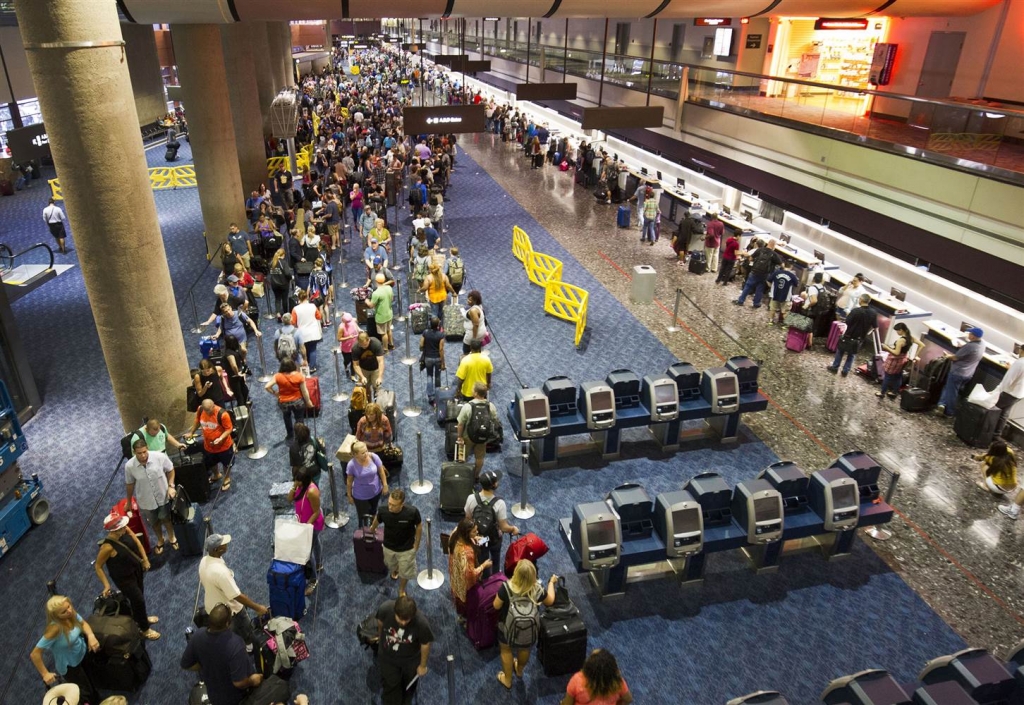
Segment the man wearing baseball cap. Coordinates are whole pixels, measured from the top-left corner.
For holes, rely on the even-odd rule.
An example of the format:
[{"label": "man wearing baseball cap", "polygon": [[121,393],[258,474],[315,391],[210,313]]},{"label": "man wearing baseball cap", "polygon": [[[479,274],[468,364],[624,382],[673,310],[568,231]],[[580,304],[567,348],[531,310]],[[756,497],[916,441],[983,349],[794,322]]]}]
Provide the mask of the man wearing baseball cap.
[{"label": "man wearing baseball cap", "polygon": [[205,556],[201,559],[199,567],[199,576],[204,592],[204,607],[209,614],[217,604],[225,604],[231,612],[231,629],[244,639],[247,644],[251,644],[253,639],[251,622],[244,608],[251,609],[261,616],[268,612],[268,608],[253,601],[239,589],[234,579],[234,572],[228,568],[223,558],[231,541],[231,534],[211,534],[205,541]]},{"label": "man wearing baseball cap", "polygon": [[467,499],[465,506],[465,517],[477,522],[481,537],[487,539],[487,545],[478,550],[480,562],[490,557],[491,565],[484,571],[484,578],[500,571],[503,534],[519,535],[519,528],[509,523],[507,505],[504,500],[495,495],[501,478],[500,471],[489,470],[480,474],[479,481],[481,489],[472,493]]},{"label": "man wearing baseball cap", "polygon": [[955,416],[958,399],[963,387],[972,379],[984,353],[984,345],[982,341],[984,333],[982,329],[977,326],[966,331],[967,341],[954,353],[946,353],[945,357],[952,359],[947,379],[942,391],[936,412],[947,417]]}]

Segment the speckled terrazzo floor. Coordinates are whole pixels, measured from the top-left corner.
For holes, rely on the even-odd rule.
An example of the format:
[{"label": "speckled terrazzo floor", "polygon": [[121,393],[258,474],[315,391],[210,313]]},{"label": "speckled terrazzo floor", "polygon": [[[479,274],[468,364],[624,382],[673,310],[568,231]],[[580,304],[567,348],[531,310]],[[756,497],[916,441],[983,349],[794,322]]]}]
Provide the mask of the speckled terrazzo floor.
[{"label": "speckled terrazzo floor", "polygon": [[[739,309],[731,303],[738,293],[738,286],[716,287],[712,275],[694,276],[667,259],[672,254],[665,239],[652,248],[640,244],[637,230],[615,228],[615,207],[597,203],[589,191],[575,185],[571,175],[551,168],[532,172],[518,149],[484,134],[465,138],[461,144],[481,166],[620,301],[678,357],[702,368],[718,365],[732,355],[745,355],[762,361],[761,386],[771,399],[769,412],[745,416],[744,421],[779,457],[796,461],[809,472],[827,466],[836,455],[854,449],[864,450],[903,473],[893,502],[899,512],[891,527],[895,536],[884,544],[865,539],[969,644],[1002,653],[1024,636],[1024,597],[1021,593],[1024,566],[1018,556],[1024,522],[1011,522],[996,511],[997,500],[976,487],[977,471],[969,448],[953,435],[950,423],[932,415],[912,415],[901,412],[897,403],[877,400],[874,385],[853,375],[847,378],[829,376],[824,369],[830,358],[821,346],[797,355],[784,349],[784,329],[768,326],[766,310]],[[637,304],[630,302],[630,272],[636,264],[651,264],[658,272],[655,304]],[[667,333],[677,287],[684,292],[679,311],[683,331]],[[878,615],[885,616],[886,605],[878,605]]]}]

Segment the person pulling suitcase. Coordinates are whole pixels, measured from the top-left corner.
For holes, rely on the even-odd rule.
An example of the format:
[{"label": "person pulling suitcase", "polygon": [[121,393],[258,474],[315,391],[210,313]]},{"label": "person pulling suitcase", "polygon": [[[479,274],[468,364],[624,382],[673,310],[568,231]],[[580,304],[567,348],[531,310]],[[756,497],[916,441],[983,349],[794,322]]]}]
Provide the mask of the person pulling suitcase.
[{"label": "person pulling suitcase", "polygon": [[417,576],[416,555],[420,545],[422,530],[422,520],[419,510],[414,506],[405,504],[406,495],[403,489],[391,489],[386,508],[379,509],[370,527],[370,532],[375,532],[379,523],[384,525],[384,561],[390,572],[391,579],[399,581],[399,596],[406,596],[406,588],[409,580]]}]

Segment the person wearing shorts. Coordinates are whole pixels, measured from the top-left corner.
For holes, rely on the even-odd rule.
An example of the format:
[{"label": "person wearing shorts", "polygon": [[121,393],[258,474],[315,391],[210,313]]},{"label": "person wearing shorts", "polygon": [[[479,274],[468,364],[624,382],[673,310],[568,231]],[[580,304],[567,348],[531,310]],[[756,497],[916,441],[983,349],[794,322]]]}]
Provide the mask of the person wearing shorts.
[{"label": "person wearing shorts", "polygon": [[379,510],[370,528],[374,532],[380,523],[384,526],[383,550],[385,563],[390,572],[390,578],[399,580],[399,595],[405,595],[407,582],[417,576],[416,555],[419,548],[422,530],[422,522],[419,510],[415,506],[405,504],[405,492],[400,489],[393,489],[389,494],[387,507]]},{"label": "person wearing shorts", "polygon": [[166,541],[175,550],[179,550],[171,517],[171,503],[176,493],[174,481],[175,471],[173,464],[164,452],[150,451],[144,438],[135,436],[132,448],[134,457],[125,464],[125,473],[127,506],[131,506],[131,500],[135,498],[145,520],[156,534],[156,544],[153,552],[158,555],[163,552],[165,543],[164,529],[167,535]]},{"label": "person wearing shorts", "polygon": [[[234,442],[232,438],[233,424],[232,417],[228,412],[214,404],[213,400],[205,399],[197,411],[194,422],[187,437],[191,438],[195,436],[197,429],[202,428],[204,465],[209,473],[214,472],[210,477],[211,484],[224,479],[220,491],[229,491],[231,486],[231,466],[234,455]],[[218,466],[224,467],[223,475],[217,470]]]},{"label": "person wearing shorts", "polygon": [[378,273],[375,278],[377,287],[373,292],[369,300],[369,304],[374,310],[374,322],[381,341],[387,350],[394,350],[392,331],[393,312],[392,307],[394,293],[390,284],[383,273]]}]

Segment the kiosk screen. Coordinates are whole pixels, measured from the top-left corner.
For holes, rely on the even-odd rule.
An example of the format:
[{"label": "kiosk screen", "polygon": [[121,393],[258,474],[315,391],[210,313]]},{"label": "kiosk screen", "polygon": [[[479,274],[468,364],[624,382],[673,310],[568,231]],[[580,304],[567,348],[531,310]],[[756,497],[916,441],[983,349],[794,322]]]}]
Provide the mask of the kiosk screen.
[{"label": "kiosk screen", "polygon": [[754,505],[755,523],[774,521],[778,520],[778,501],[773,497],[754,500]]},{"label": "kiosk screen", "polygon": [[672,403],[674,400],[673,389],[668,385],[663,384],[655,386],[655,404],[661,404]]},{"label": "kiosk screen", "polygon": [[611,392],[607,391],[604,391],[591,394],[591,412],[605,412],[611,410],[613,407],[613,397]]},{"label": "kiosk screen", "polygon": [[834,508],[843,508],[855,506],[858,504],[856,495],[857,488],[854,484],[845,484],[834,487],[832,492],[833,504]]},{"label": "kiosk screen", "polygon": [[673,512],[673,526],[675,534],[685,534],[697,532],[699,528],[698,519],[699,515],[697,511],[689,510],[681,510]]},{"label": "kiosk screen", "polygon": [[526,419],[535,419],[544,418],[547,416],[547,412],[545,400],[541,399],[528,399],[523,402],[524,410],[524,415]]},{"label": "kiosk screen", "polygon": [[716,383],[717,394],[719,397],[736,396],[736,386],[734,377],[724,377],[716,379]]},{"label": "kiosk screen", "polygon": [[614,545],[616,541],[614,521],[608,520],[588,524],[588,544],[591,549],[603,546]]}]

